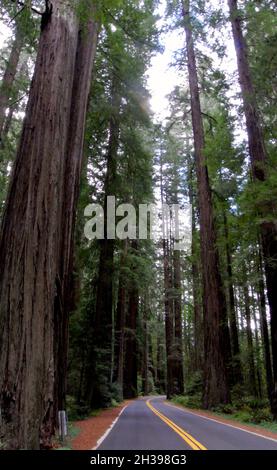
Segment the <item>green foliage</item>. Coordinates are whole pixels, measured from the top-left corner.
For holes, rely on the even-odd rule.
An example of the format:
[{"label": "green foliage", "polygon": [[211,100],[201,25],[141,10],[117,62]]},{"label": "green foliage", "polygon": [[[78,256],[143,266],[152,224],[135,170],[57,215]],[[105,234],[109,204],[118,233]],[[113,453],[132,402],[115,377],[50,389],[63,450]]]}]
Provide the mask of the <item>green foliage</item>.
[{"label": "green foliage", "polygon": [[177,404],[188,408],[197,409],[201,408],[201,397],[200,395],[196,395],[194,396],[177,396],[172,399],[173,403],[175,403]]}]

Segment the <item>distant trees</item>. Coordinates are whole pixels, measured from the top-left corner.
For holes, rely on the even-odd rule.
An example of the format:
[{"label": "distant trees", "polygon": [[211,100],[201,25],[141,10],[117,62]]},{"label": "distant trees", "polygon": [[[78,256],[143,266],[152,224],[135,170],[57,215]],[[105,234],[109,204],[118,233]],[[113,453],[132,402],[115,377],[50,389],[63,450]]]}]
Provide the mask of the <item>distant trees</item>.
[{"label": "distant trees", "polygon": [[[231,410],[241,407],[255,420],[270,419],[269,404],[276,419],[277,356],[276,335],[277,236],[276,231],[277,166],[274,145],[274,84],[276,35],[270,2],[248,2],[239,9],[236,0],[229,0],[223,9],[212,2],[168,2],[162,30],[158,31],[156,1],[118,0],[111,2],[65,2],[57,0],[47,2],[41,25],[39,12],[30,1],[20,8],[16,2],[3,1],[0,8],[6,24],[12,24],[12,35],[0,56],[0,153],[0,212],[2,216],[0,242],[0,445],[9,449],[49,448],[57,426],[58,410],[67,408],[71,419],[88,415],[91,409],[110,406],[124,399],[155,393],[166,394],[169,399],[180,394],[188,405]],[[127,236],[126,212],[114,221],[125,225],[126,239],[110,238],[105,219],[103,240],[87,240],[83,233],[87,219],[85,209],[91,202],[102,205],[106,217],[108,196],[115,196],[115,204],[130,203],[138,213],[139,204],[157,203],[158,219],[168,235],[156,240],[140,239],[137,228],[134,237]],[[174,28],[186,37],[185,50],[176,51],[173,60],[181,71],[182,83],[171,92],[167,117],[158,122],[151,113],[147,77],[152,55],[161,50],[159,40],[162,31],[170,35]],[[175,250],[173,211],[163,220],[161,203],[183,207],[191,203],[192,239],[191,251]],[[243,107],[238,106],[231,92],[237,93],[237,77],[229,77],[222,60],[227,52],[220,33],[225,36],[228,24],[232,30],[236,52]],[[245,116],[248,145],[243,141],[241,113]],[[34,76],[30,82],[36,48]]]},{"label": "distant trees", "polygon": [[23,45],[23,37],[21,32],[19,24],[16,29],[15,36],[4,74],[2,80],[0,91],[0,140],[2,140],[5,128],[6,116],[6,112],[8,108],[11,96],[16,73],[17,72],[20,55]]}]

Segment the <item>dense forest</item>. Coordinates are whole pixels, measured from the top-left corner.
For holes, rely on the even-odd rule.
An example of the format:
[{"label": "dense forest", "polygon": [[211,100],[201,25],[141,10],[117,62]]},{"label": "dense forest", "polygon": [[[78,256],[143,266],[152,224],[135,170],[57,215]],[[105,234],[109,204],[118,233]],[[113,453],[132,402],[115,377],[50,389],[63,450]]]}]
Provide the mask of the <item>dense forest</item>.
[{"label": "dense forest", "polygon": [[[113,406],[124,399],[153,394],[165,395],[189,406],[230,413],[240,409],[256,422],[277,420],[277,207],[276,102],[276,3],[270,0],[224,1],[190,0],[1,0],[0,111],[0,449],[48,449],[58,427],[58,410],[66,410],[72,419],[88,416],[91,410]],[[171,209],[169,216],[169,237],[141,237],[139,231],[126,223],[126,204],[132,205],[137,215],[140,205],[191,207],[191,245],[189,250],[176,250]],[[173,33],[182,38],[182,47],[175,50],[170,66],[179,78],[172,86],[165,115],[158,115],[151,107],[149,72],[153,59],[163,54],[167,38]],[[109,236],[108,206],[112,196],[122,211],[115,215],[126,236]],[[96,205],[103,207],[103,237],[87,237]],[[236,70],[231,75],[225,65],[232,48]]]}]

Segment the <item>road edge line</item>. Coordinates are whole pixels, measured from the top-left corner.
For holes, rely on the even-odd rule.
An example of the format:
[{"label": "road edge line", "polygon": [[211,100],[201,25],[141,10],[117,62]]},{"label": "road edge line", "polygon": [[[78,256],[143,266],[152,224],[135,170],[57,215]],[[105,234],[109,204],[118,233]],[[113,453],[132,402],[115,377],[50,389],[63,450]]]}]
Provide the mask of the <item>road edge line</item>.
[{"label": "road edge line", "polygon": [[124,411],[128,406],[129,405],[125,405],[122,409],[117,417],[112,423],[102,436],[97,440],[96,446],[95,446],[90,450],[97,450],[98,448],[103,442],[107,437],[112,430],[115,425]]},{"label": "road edge line", "polygon": [[164,401],[164,403],[168,406],[181,410],[181,411],[189,413],[193,415],[196,415],[201,418],[208,420],[213,421],[219,424],[231,427],[247,433],[252,434],[259,437],[270,440],[277,443],[277,437],[276,439],[266,436],[263,435],[256,432],[244,429],[239,426],[237,426],[217,420],[217,419],[201,415],[186,408],[183,408]]}]

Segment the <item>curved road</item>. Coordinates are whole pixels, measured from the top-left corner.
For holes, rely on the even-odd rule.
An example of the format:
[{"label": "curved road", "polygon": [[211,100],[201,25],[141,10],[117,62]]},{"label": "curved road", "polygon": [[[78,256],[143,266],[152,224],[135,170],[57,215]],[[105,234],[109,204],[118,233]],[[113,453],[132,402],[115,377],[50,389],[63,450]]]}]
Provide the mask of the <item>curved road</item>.
[{"label": "curved road", "polygon": [[247,431],[200,416],[167,403],[163,397],[140,399],[133,402],[124,409],[113,427],[96,449],[103,450],[207,450],[277,450],[277,440],[264,437]]}]

